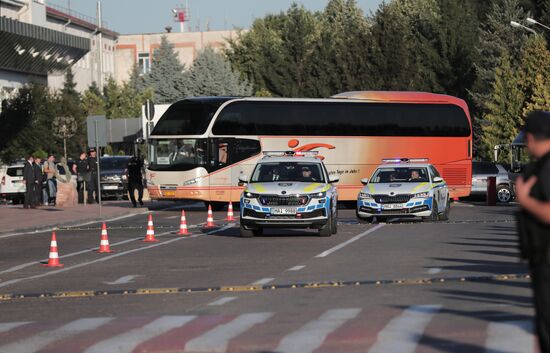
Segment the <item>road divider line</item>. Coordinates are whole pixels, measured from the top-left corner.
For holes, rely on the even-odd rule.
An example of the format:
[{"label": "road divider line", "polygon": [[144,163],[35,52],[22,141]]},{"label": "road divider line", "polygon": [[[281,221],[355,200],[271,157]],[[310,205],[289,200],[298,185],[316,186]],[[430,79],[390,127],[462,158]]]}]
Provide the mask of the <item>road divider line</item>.
[{"label": "road divider line", "polygon": [[414,353],[426,327],[430,322],[433,316],[441,309],[441,305],[416,305],[408,308],[400,315],[389,322],[383,330],[379,332],[377,339],[375,343],[368,352],[371,353],[385,353],[389,352],[410,353]]},{"label": "road divider line", "polygon": [[[129,250],[93,260],[69,266],[56,270],[37,275],[9,280],[5,282],[0,282],[0,288],[23,281],[28,280],[41,278],[72,270],[94,264],[107,261],[119,257],[137,252],[143,251],[161,246],[170,244],[174,242],[186,239],[213,234],[217,232],[221,232],[233,227],[233,222],[221,228],[215,229],[209,232],[201,234],[197,234],[185,237],[179,237],[147,246]],[[160,233],[159,236],[171,233],[171,232]]]},{"label": "road divider line", "polygon": [[297,265],[299,266],[295,266],[288,269],[287,271],[298,271],[306,267],[305,265]]},{"label": "road divider line", "polygon": [[355,318],[362,310],[358,308],[352,308],[348,309],[331,309],[322,314],[318,319],[312,320],[296,331],[284,337],[274,352],[297,353],[311,353],[322,345],[328,335],[343,325],[348,321]]},{"label": "road divider line", "polygon": [[7,323],[0,323],[0,333],[6,332],[18,327],[19,327],[27,324],[31,322],[11,322]]},{"label": "road divider line", "polygon": [[344,242],[337,245],[332,248],[325,251],[315,256],[315,258],[322,258],[328,256],[333,253],[358,240],[359,240],[367,235],[372,233],[381,228],[384,227],[384,224],[379,224],[369,229],[364,232],[359,234]]},{"label": "road divider line", "polygon": [[533,335],[533,326],[531,321],[507,321],[503,322],[494,322],[489,324],[487,336],[485,345],[487,353],[513,352],[518,353],[531,353],[535,351],[535,339]]},{"label": "road divider line", "polygon": [[274,278],[263,278],[261,279],[256,281],[251,284],[252,285],[264,285],[276,279]]},{"label": "road divider line", "polygon": [[426,272],[429,274],[437,274],[441,272],[443,270],[440,268],[431,268]]},{"label": "road divider line", "polygon": [[208,304],[208,306],[220,306],[232,301],[238,298],[236,297],[223,297],[215,301]]}]

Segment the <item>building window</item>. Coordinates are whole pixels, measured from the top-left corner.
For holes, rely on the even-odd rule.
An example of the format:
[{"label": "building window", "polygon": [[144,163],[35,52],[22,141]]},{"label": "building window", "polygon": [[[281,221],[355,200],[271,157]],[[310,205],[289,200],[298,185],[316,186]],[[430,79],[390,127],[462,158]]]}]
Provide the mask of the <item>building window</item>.
[{"label": "building window", "polygon": [[138,61],[140,72],[144,74],[149,72],[151,69],[151,62],[150,58],[149,53],[139,53],[138,56]]}]

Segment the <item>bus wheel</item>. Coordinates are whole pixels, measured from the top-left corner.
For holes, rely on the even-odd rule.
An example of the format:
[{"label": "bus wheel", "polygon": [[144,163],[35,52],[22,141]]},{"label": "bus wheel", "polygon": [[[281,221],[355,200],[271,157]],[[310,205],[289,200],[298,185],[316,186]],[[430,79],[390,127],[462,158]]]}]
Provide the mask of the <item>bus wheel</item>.
[{"label": "bus wheel", "polygon": [[450,212],[450,201],[451,200],[447,199],[446,207],[444,212],[443,213],[440,217],[440,220],[447,221],[449,220]]},{"label": "bus wheel", "polygon": [[250,238],[254,237],[255,233],[255,231],[251,229],[246,229],[242,224],[240,227],[240,236],[244,238]]},{"label": "bus wheel", "polygon": [[432,211],[429,217],[424,217],[422,218],[426,221],[437,222],[439,217],[438,214],[438,209],[437,200],[436,202],[434,198],[432,206]]}]

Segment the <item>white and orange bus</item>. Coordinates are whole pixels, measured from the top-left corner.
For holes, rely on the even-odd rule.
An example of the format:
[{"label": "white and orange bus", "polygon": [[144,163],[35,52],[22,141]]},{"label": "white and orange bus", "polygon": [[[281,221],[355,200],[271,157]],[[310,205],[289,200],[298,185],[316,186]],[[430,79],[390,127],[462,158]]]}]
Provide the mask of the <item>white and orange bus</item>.
[{"label": "white and orange bus", "polygon": [[383,158],[427,158],[439,171],[449,186],[451,197],[469,196],[471,186],[472,129],[468,108],[463,100],[451,96],[418,92],[348,92],[326,99],[202,97],[185,99],[171,105],[158,121],[150,136],[147,173],[148,191],[152,199],[189,199],[200,200],[220,206],[230,201],[238,201],[242,188],[238,184],[238,175],[249,174],[264,150],[273,151],[289,150],[300,151],[318,151],[330,174],[336,174],[341,178],[338,187],[340,200],[355,201],[362,186],[360,179],[369,176]]}]

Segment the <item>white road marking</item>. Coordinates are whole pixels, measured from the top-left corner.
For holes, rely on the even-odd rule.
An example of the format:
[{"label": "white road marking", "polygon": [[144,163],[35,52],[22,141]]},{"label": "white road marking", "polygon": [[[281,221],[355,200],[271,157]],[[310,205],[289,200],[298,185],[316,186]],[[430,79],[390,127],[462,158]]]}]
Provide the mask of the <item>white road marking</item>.
[{"label": "white road marking", "polygon": [[426,272],[429,274],[437,274],[441,272],[443,270],[440,268],[431,268]]},{"label": "white road marking", "polygon": [[488,330],[485,345],[487,353],[499,353],[503,352],[526,353],[531,353],[535,351],[535,339],[532,333],[533,332],[532,321],[508,321],[506,322],[493,322],[488,325]]},{"label": "white road marking", "polygon": [[276,279],[274,278],[263,278],[261,279],[256,281],[251,284],[252,285],[262,285],[262,286]]},{"label": "white road marking", "polygon": [[9,331],[13,329],[24,325],[29,323],[31,322],[10,322],[6,323],[0,323],[0,333]]},{"label": "white road marking", "polygon": [[397,317],[391,320],[379,334],[375,343],[368,352],[371,353],[385,353],[389,352],[396,353],[414,353],[426,327],[429,323],[434,315],[440,310],[441,305],[421,305],[410,307]]},{"label": "white road marking", "polygon": [[[223,231],[232,227],[236,224],[232,223],[221,228],[202,234],[197,234],[186,237],[179,237],[147,246],[113,254],[112,255],[89,261],[66,267],[56,270],[37,275],[13,279],[0,283],[0,288],[23,281],[28,280],[46,277],[49,276],[68,271],[93,264],[110,260],[114,258],[157,247],[170,244],[177,241],[208,235]],[[169,231],[158,235],[159,236],[170,233]]]},{"label": "white road marking", "polygon": [[45,331],[25,339],[0,347],[0,352],[19,353],[29,353],[38,351],[50,344],[56,341],[61,340],[82,332],[95,329],[114,319],[112,318],[85,318],[73,321],[57,329],[49,331]]},{"label": "white road marking", "polygon": [[242,314],[235,319],[228,323],[220,325],[208,331],[202,335],[191,340],[185,345],[185,352],[198,352],[221,353],[225,352],[228,344],[230,340],[245,332],[257,324],[263,323],[271,317],[274,313],[251,313],[247,314]]},{"label": "white road marking", "polygon": [[327,256],[335,252],[352,243],[377,230],[383,227],[384,225],[385,224],[380,224],[376,226],[373,226],[375,227],[369,229],[364,232],[359,234],[348,240],[338,245],[315,256],[317,258],[322,258]]},{"label": "white road marking", "polygon": [[286,271],[298,271],[306,267],[305,265],[298,265],[300,266],[295,266],[291,268],[290,268]]},{"label": "white road marking", "polygon": [[142,327],[134,329],[106,340],[104,340],[88,348],[84,353],[103,353],[107,352],[128,353],[132,352],[137,346],[146,341],[171,330],[182,326],[193,320],[197,316],[164,316]]},{"label": "white road marking", "polygon": [[340,327],[348,321],[355,318],[362,310],[354,307],[350,309],[332,309],[325,312],[322,316],[315,320],[309,322],[298,330],[284,337],[275,351],[285,353],[309,353],[320,347],[328,335]]},{"label": "white road marking", "polygon": [[112,282],[102,282],[109,285],[114,285],[130,283],[136,278],[140,276],[138,275],[128,275],[119,278],[116,280]]},{"label": "white road marking", "polygon": [[232,301],[238,298],[236,297],[223,297],[215,301],[207,305],[209,306],[220,306]]}]

